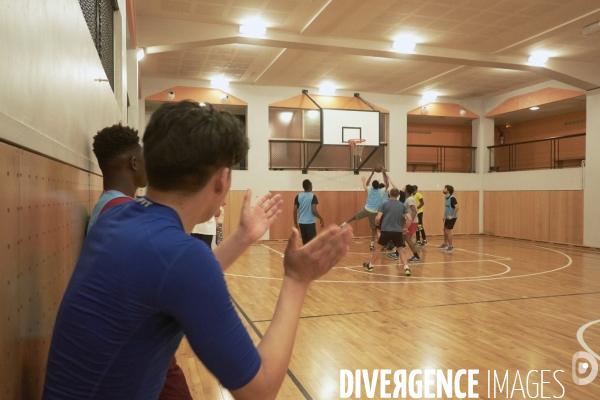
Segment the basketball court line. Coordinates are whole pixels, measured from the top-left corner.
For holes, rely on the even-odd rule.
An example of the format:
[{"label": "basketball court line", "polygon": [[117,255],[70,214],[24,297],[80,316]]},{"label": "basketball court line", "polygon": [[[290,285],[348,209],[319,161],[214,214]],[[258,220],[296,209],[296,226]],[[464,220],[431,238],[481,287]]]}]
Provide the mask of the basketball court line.
[{"label": "basketball court line", "polygon": [[270,247],[263,244],[260,245],[274,252],[279,254],[283,259],[284,255],[284,254]]},{"label": "basketball court line", "polygon": [[[262,340],[263,336],[259,329],[255,325],[254,323],[248,316],[230,293],[230,297],[235,306],[240,312],[244,318],[248,323],[259,338]],[[313,400],[312,396],[308,392],[293,373],[288,367],[287,374],[302,394],[306,400]]]},{"label": "basketball court line", "polygon": [[[408,264],[411,265],[425,265],[442,264],[465,263],[484,262],[507,261],[512,260],[512,258],[501,258],[503,259],[491,260],[476,260],[454,261],[430,262],[423,262]],[[373,264],[373,266],[392,267],[400,267],[400,264]],[[341,266],[339,267],[334,267],[331,269],[340,269],[357,268],[353,266]],[[363,266],[358,266],[361,267]]]},{"label": "basketball court line", "polygon": [[[335,280],[316,280],[315,283],[340,283],[363,284],[413,284],[436,283],[453,283],[476,282],[507,279],[522,278],[541,275],[562,270],[571,266],[573,261],[571,257],[564,253],[557,250],[535,245],[531,245],[531,247],[537,247],[563,255],[568,261],[565,265],[551,270],[521,275],[503,276],[471,279],[449,280],[427,281],[415,281],[408,277],[402,281],[363,281]],[[282,280],[282,278],[276,278],[237,274],[225,273],[225,275],[246,278],[269,280]]]},{"label": "basketball court line", "polygon": [[583,335],[586,329],[596,324],[600,323],[600,320],[596,320],[588,323],[579,328],[579,329],[577,333],[577,339],[581,345],[585,350],[587,352],[594,357],[599,360],[600,360],[600,356],[591,349],[586,343],[583,337]]},{"label": "basketball court line", "polygon": [[[507,269],[502,272],[497,274],[477,276],[475,277],[465,277],[447,278],[425,277],[419,277],[411,276],[410,279],[441,279],[450,281],[454,280],[463,279],[477,279],[481,278],[492,277],[502,275],[509,273],[511,269],[508,265],[498,262],[494,260],[480,260],[483,261],[487,261],[499,264],[505,267]],[[343,267],[343,268],[356,273],[360,273],[370,275],[385,276],[389,277],[402,278],[407,278],[404,276],[393,275],[387,274],[383,274],[351,269],[354,268],[358,268],[360,267]],[[426,263],[413,263],[412,266],[418,266],[428,264]],[[471,261],[464,261],[467,262],[473,262]],[[429,264],[434,264],[433,262]],[[363,268],[362,265],[360,268]]]}]

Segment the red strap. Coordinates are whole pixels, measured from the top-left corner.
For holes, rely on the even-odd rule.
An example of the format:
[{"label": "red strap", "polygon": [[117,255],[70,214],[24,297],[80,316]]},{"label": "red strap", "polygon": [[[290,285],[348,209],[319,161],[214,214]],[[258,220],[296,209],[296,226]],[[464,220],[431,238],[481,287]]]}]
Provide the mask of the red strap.
[{"label": "red strap", "polygon": [[100,215],[109,208],[115,205],[127,202],[134,200],[133,199],[129,197],[120,197],[113,199],[107,203],[105,205],[100,212]]}]

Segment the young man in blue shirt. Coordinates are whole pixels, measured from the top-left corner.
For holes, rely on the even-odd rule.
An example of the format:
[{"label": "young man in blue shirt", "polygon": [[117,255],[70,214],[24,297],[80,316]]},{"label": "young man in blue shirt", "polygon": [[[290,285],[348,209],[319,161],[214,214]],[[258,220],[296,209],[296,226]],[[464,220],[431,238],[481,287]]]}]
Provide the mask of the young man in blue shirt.
[{"label": "young man in blue shirt", "polygon": [[282,198],[268,193],[252,205],[250,189],[244,200],[238,229],[213,251],[188,233],[195,224],[204,222],[216,214],[231,187],[231,168],[245,158],[249,147],[243,126],[230,114],[189,100],[176,103],[166,103],[153,114],[143,138],[148,185],[147,196],[111,207],[96,223],[84,242],[79,259],[61,303],[55,325],[47,364],[43,400],[109,399],[114,400],[138,400],[157,399],[164,383],[168,366],[184,334],[199,359],[237,400],[256,399],[275,399],[286,374],[303,303],[310,283],[327,272],[345,256],[353,236],[351,229],[331,226],[305,246],[297,249],[298,231],[293,228],[283,261],[284,273],[279,299],[271,323],[259,345],[255,347],[232,304],[223,273],[250,245],[261,237],[281,213]]},{"label": "young man in blue shirt", "polygon": [[320,223],[321,227],[324,227],[324,221],[317,209],[318,201],[317,197],[312,192],[312,183],[307,179],[302,182],[304,192],[297,195],[294,201],[294,209],[293,213],[294,223],[296,227],[301,232],[302,241],[304,245],[317,236],[316,225],[316,217],[320,218]]},{"label": "young man in blue shirt", "polygon": [[342,227],[355,220],[359,220],[364,218],[368,218],[372,233],[370,247],[371,252],[375,249],[375,238],[377,234],[377,226],[375,221],[379,208],[383,202],[386,195],[387,197],[387,189],[389,186],[388,177],[384,168],[382,172],[384,179],[384,187],[380,189],[380,183],[376,180],[373,181],[372,186],[369,185],[375,171],[374,167],[368,180],[363,176],[361,178],[364,190],[367,191],[368,195],[366,202],[365,207],[362,209],[352,217],[339,226]]}]

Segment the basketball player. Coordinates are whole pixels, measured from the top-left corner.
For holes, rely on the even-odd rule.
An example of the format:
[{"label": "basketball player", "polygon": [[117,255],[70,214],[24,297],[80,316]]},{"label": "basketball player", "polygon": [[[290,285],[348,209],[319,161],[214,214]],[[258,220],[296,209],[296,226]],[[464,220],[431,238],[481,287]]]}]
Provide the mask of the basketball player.
[{"label": "basketball player", "polygon": [[453,194],[454,190],[453,186],[449,185],[446,185],[443,190],[443,192],[446,198],[445,203],[445,215],[443,220],[444,224],[444,243],[438,247],[441,249],[446,248],[448,252],[453,252],[452,231],[456,222],[458,216],[459,206],[456,199]]},{"label": "basketball player", "polygon": [[359,220],[364,218],[368,218],[372,233],[370,247],[371,252],[375,249],[374,242],[377,232],[377,226],[375,222],[376,216],[385,196],[387,195],[387,189],[389,186],[388,177],[384,168],[382,170],[384,181],[384,187],[380,189],[380,183],[376,180],[373,181],[372,186],[368,186],[375,172],[375,167],[374,167],[367,181],[363,175],[361,178],[364,190],[367,191],[368,195],[365,207],[362,209],[355,215],[340,225],[342,227],[355,220]]},{"label": "basketball player", "polygon": [[318,200],[316,196],[312,192],[312,183],[307,179],[302,182],[304,192],[296,195],[294,202],[294,209],[293,213],[294,223],[296,227],[300,231],[302,239],[303,245],[305,245],[317,235],[316,226],[316,217],[319,218],[321,227],[324,227],[324,221],[317,210]]},{"label": "basketball player", "polygon": [[415,191],[414,187],[411,185],[407,185],[404,190],[406,196],[405,205],[407,209],[411,214],[411,218],[412,222],[404,237],[406,243],[413,253],[413,257],[408,260],[410,262],[420,262],[421,260],[417,252],[416,245],[412,241],[412,237],[415,233],[419,222],[418,218],[418,214],[415,200],[412,196]]},{"label": "basketball player", "polygon": [[225,200],[219,210],[218,214],[216,215],[217,221],[217,225],[215,242],[218,247],[223,240],[224,239],[223,226],[225,214],[224,207],[226,204]]},{"label": "basketball player", "polygon": [[[415,192],[413,196],[416,202],[419,222],[416,233],[416,246],[427,246],[426,234],[424,228],[423,216],[424,210],[424,201],[423,196],[419,193],[417,185],[413,185]],[[423,241],[420,240],[420,234],[423,238]]]},{"label": "basketball player", "polygon": [[210,248],[212,248],[212,243],[213,239],[216,235],[217,231],[217,227],[216,216],[214,216],[207,221],[199,224],[194,225],[190,235],[204,242]]},{"label": "basketball player", "polygon": [[[402,203],[398,201],[399,191],[396,187],[390,190],[390,197],[389,201],[385,202],[381,205],[376,218],[376,222],[381,228],[381,234],[379,238],[378,243],[373,252],[369,263],[363,263],[363,267],[369,272],[373,272],[373,265],[377,259],[382,249],[391,241],[397,248],[401,248],[404,242],[403,233],[407,231],[412,221],[410,213]],[[411,273],[406,256],[402,251],[400,255],[406,275],[410,277]],[[404,228],[400,222],[403,216],[406,221]]]},{"label": "basketball player", "polygon": [[[139,143],[138,130],[119,124],[100,130],[93,139],[93,151],[96,156],[103,175],[103,186],[104,190],[98,201],[94,206],[88,226],[88,233],[101,215],[112,206],[133,200],[137,188],[147,186],[147,179],[142,149]],[[183,373],[174,356],[168,367],[165,382],[158,400],[193,400]]]},{"label": "basketball player", "polygon": [[286,375],[302,307],[310,283],[327,272],[345,256],[353,236],[351,229],[331,226],[302,248],[297,248],[299,233],[293,228],[283,261],[284,273],[278,302],[270,325],[257,349],[233,306],[223,273],[250,245],[261,237],[281,213],[282,197],[265,194],[252,206],[250,189],[244,198],[238,230],[213,251],[187,233],[199,221],[205,221],[215,215],[231,187],[231,167],[246,157],[248,142],[242,124],[232,115],[191,101],[163,104],[153,115],[144,134],[144,156],[149,184],[146,197],[111,207],[97,222],[84,242],[78,261],[58,311],[47,363],[43,400],[118,399],[142,400],[158,398],[168,366],[184,334],[199,359],[236,399],[274,399]]}]

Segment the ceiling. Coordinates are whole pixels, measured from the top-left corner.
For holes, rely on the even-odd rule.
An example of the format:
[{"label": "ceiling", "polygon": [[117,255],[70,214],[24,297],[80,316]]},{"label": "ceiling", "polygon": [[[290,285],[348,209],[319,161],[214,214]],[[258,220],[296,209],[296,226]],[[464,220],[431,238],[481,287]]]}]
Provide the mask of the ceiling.
[{"label": "ceiling", "polygon": [[582,111],[586,111],[586,97],[584,96],[574,98],[541,105],[539,106],[539,110],[531,110],[528,108],[498,115],[497,114],[494,118],[496,125],[503,125],[507,123],[513,124],[514,123],[533,120]]},{"label": "ceiling", "polygon": [[[264,86],[286,86],[315,88],[325,81],[331,81],[340,89],[379,93],[421,95],[424,91],[433,90],[446,97],[458,98],[492,96],[554,79],[587,90],[600,86],[600,32],[587,36],[582,35],[583,27],[600,20],[600,2],[596,0],[337,0],[145,0],[136,2],[137,47],[145,47],[148,55],[140,63],[142,77],[207,80],[222,74],[234,83]],[[238,32],[238,25],[248,18],[259,18],[268,25],[267,36],[258,39],[241,37]],[[420,41],[412,54],[403,54],[391,50],[392,39],[400,34],[412,34]],[[533,50],[551,51],[554,55],[544,68],[527,66],[527,58]]]}]

